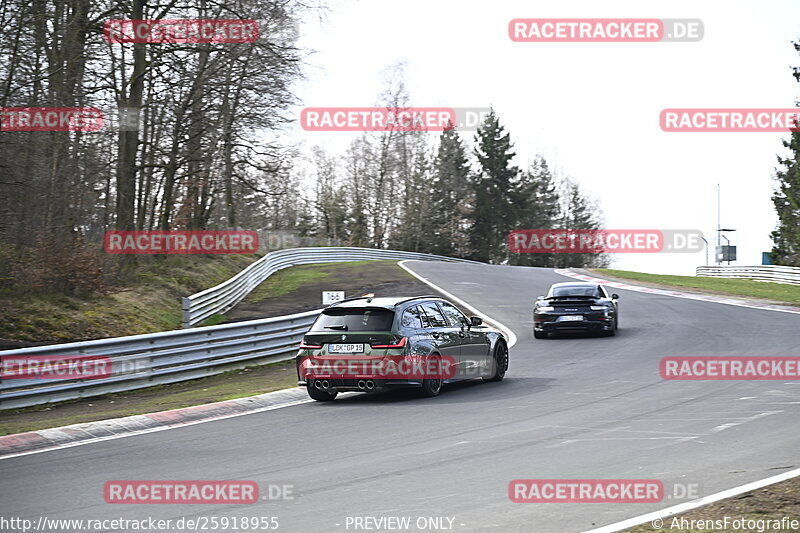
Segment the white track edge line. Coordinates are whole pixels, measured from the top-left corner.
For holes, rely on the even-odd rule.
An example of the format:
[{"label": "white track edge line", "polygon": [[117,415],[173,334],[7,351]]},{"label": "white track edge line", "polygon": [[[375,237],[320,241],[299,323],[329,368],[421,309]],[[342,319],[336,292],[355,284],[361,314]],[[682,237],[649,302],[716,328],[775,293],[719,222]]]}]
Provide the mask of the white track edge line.
[{"label": "white track edge line", "polygon": [[[788,472],[729,489],[704,497],[700,499],[628,519],[595,529],[585,531],[584,533],[615,533],[642,524],[698,508],[737,495],[800,476],[800,468]],[[787,309],[776,309],[743,302],[727,302],[707,299],[701,294],[686,293],[682,294],[668,294],[665,289],[655,289],[665,291],[656,294],[681,298],[762,310],[793,313],[797,315],[798,311]],[[571,272],[567,273],[562,271],[568,269],[554,269],[554,273],[574,279],[581,279],[588,278],[605,282],[609,281],[623,286],[618,288],[641,292],[650,292],[636,290],[641,288],[650,289],[650,287],[635,285],[625,282],[604,279]]]},{"label": "white track edge line", "polygon": [[[284,404],[261,407],[250,411],[217,416],[205,419],[133,431],[128,433],[98,437],[79,441],[60,444],[54,446],[0,456],[0,460],[48,452],[63,449],[134,436],[152,433],[194,425],[258,413],[312,402],[311,398],[288,402]],[[412,271],[402,263],[406,261],[399,261],[399,266],[423,282],[460,304],[485,318],[487,322],[494,325],[500,329],[507,335],[509,348],[516,344],[518,338],[508,327],[480,312],[476,308],[451,294],[423,277]],[[280,390],[293,390],[289,388]],[[97,423],[107,422],[102,420]]]},{"label": "white track edge line", "polygon": [[[216,416],[210,418],[185,422],[180,422],[169,425],[133,431],[129,433],[114,435],[103,436],[79,441],[60,444],[50,447],[33,450],[0,456],[0,460],[52,451],[100,442],[168,430],[210,422],[243,416],[312,402],[310,398],[291,401],[283,404],[260,407],[249,411]],[[96,423],[108,422],[107,420],[96,421]],[[137,416],[148,416],[146,414]],[[290,389],[280,389],[283,390],[292,390]]]},{"label": "white track edge line", "polygon": [[[642,285],[636,285],[625,282],[611,280],[580,274],[570,271],[570,269],[552,269],[555,274],[564,276],[573,279],[578,279],[587,282],[586,278],[605,284],[613,283],[617,285],[616,288],[649,294],[654,294],[679,298],[740,307],[762,310],[796,314],[800,314],[800,311],[792,309],[785,309],[769,307],[755,304],[750,304],[745,301],[726,301],[711,299],[700,293],[682,292],[678,286],[675,290],[678,294],[669,293],[669,289],[650,287]],[[732,299],[738,295],[730,295]],[[720,298],[725,297],[721,295]]]},{"label": "white track edge line", "polygon": [[[595,529],[585,531],[582,533],[615,533],[644,523],[662,519],[669,516],[687,511],[734,496],[780,482],[800,476],[800,469],[796,469],[781,474],[722,491],[699,499],[638,516]],[[663,524],[660,529],[671,529]]]},{"label": "white track edge line", "polygon": [[490,317],[473,306],[449,292],[443,289],[424,277],[418,274],[405,265],[408,260],[398,261],[398,265],[410,274],[464,307],[470,310],[483,318],[488,323],[493,325],[506,334],[509,349],[517,343],[517,337],[512,330],[497,320]]}]

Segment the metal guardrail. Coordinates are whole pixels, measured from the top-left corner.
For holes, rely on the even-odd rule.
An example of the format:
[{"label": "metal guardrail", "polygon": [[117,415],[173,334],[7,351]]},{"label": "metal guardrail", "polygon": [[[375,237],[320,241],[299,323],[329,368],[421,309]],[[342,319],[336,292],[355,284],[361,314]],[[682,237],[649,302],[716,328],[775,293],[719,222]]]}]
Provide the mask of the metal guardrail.
[{"label": "metal guardrail", "polygon": [[422,260],[472,262],[465,260],[429,254],[392,250],[372,249],[353,247],[319,247],[317,248],[296,248],[271,252],[221,284],[184,298],[182,304],[183,313],[182,328],[189,328],[204,321],[215,314],[224,313],[233,307],[243,299],[256,287],[274,273],[282,269],[297,265],[319,263],[370,260]]},{"label": "metal guardrail", "polygon": [[696,275],[703,277],[742,278],[764,281],[791,284],[800,284],[800,268],[796,267],[772,265],[764,265],[760,266],[701,266],[696,268]]},{"label": "metal guardrail", "polygon": [[[0,409],[9,409],[125,391],[203,377],[243,367],[291,359],[296,355],[299,342],[322,309],[292,315],[205,327],[38,347],[0,351],[0,363],[5,370],[12,366],[10,360],[41,359],[45,356],[59,356],[64,358],[84,356],[106,356],[111,362],[110,374],[96,379],[0,379]],[[3,376],[7,378],[10,372],[4,372]]]},{"label": "metal guardrail", "polygon": [[[155,333],[71,343],[0,351],[0,409],[12,409],[53,402],[89,397],[193,379],[249,366],[292,359],[296,355],[299,342],[322,309],[296,314],[249,321]],[[276,251],[266,255],[232,278],[217,286],[184,299],[184,309],[191,323],[196,323],[215,313],[229,309],[271,274],[281,269],[300,264],[365,260],[400,260],[409,259],[461,261],[453,258],[399,251],[356,248],[303,248]],[[80,356],[100,356],[111,365],[110,372],[96,373],[94,377],[25,378],[21,375],[14,376],[7,368],[17,368],[16,363],[27,360],[45,361],[48,356],[69,360],[80,360]]]}]

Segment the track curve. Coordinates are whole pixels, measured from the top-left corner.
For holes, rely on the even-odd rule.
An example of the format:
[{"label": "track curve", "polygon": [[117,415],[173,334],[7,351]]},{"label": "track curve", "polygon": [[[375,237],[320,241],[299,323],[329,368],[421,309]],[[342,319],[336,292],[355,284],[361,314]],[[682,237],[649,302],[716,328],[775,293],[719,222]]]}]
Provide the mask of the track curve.
[{"label": "track curve", "polygon": [[[545,293],[550,283],[567,280],[548,269],[413,261],[405,266],[512,329],[518,338],[505,382],[453,385],[437,398],[417,399],[401,393],[381,396],[350,395],[329,404],[305,404],[199,425],[0,461],[3,516],[75,518],[217,516],[278,516],[281,531],[355,531],[346,527],[347,516],[454,516],[452,531],[578,532],[679,503],[668,500],[657,504],[512,504],[507,497],[508,482],[520,478],[656,478],[666,483],[696,484],[702,496],[797,467],[800,444],[800,382],[767,381],[665,382],[658,375],[658,360],[664,356],[709,355],[797,356],[799,316],[621,290],[620,333],[615,337],[585,337],[533,340],[530,313],[535,296]],[[261,484],[293,484],[295,499],[242,506],[155,505],[108,505],[102,499],[104,482],[121,479],[252,479]]]}]

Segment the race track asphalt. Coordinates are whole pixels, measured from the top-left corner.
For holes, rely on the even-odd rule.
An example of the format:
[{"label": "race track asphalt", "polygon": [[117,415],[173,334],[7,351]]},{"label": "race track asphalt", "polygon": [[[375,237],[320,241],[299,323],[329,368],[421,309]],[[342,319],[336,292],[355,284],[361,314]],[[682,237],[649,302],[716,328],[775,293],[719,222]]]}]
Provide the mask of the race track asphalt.
[{"label": "race track asphalt", "polygon": [[[665,381],[659,376],[658,362],[664,356],[797,356],[800,349],[800,315],[768,311],[620,290],[621,327],[616,337],[575,336],[535,341],[531,333],[531,308],[536,296],[545,292],[551,283],[568,280],[549,269],[409,261],[409,268],[512,329],[518,337],[505,381],[498,383],[473,382],[447,387],[438,398],[421,399],[405,392],[371,396],[350,393],[326,404],[311,402],[262,413],[0,461],[0,517],[89,519],[277,516],[282,532],[388,531],[353,527],[354,517],[411,517],[411,531],[579,532],[686,501],[672,497],[658,503],[610,504],[542,504],[509,502],[508,483],[515,479],[659,479],[671,494],[674,484],[702,496],[796,468],[800,447],[800,381]],[[174,480],[242,479],[256,481],[265,493],[269,484],[293,486],[292,500],[266,500],[250,505],[121,505],[104,503],[103,486],[108,480]],[[414,526],[420,517],[452,517],[452,529]]]}]

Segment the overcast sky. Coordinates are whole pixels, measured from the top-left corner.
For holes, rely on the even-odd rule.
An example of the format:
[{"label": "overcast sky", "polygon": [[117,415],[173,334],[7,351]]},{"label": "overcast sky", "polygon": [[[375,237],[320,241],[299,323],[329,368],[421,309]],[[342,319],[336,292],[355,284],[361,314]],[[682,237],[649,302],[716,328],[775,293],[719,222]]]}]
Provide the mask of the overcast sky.
[{"label": "overcast sky", "polygon": [[[298,88],[303,107],[372,106],[382,88],[381,71],[403,60],[413,106],[494,107],[511,135],[522,167],[540,153],[562,174],[576,179],[602,206],[608,229],[700,229],[712,243],[716,238],[716,183],[722,184],[722,226],[737,229],[733,242],[739,246],[739,264],[761,264],[761,252],[771,249],[769,234],[777,221],[770,199],[773,172],[783,133],[665,133],[659,127],[659,112],[665,108],[792,108],[800,95],[790,69],[800,61],[790,42],[800,39],[800,0],[742,1],[570,1],[332,0],[325,18],[308,17],[300,27],[300,46],[316,51],[307,60],[306,79]],[[507,37],[508,22],[514,18],[700,18],[706,31],[700,42],[612,43],[514,43]],[[689,275],[706,260],[703,253],[691,254],[616,254],[613,268]],[[355,134],[338,132],[305,132],[296,127],[291,136],[307,147],[318,144],[341,154]]]}]

